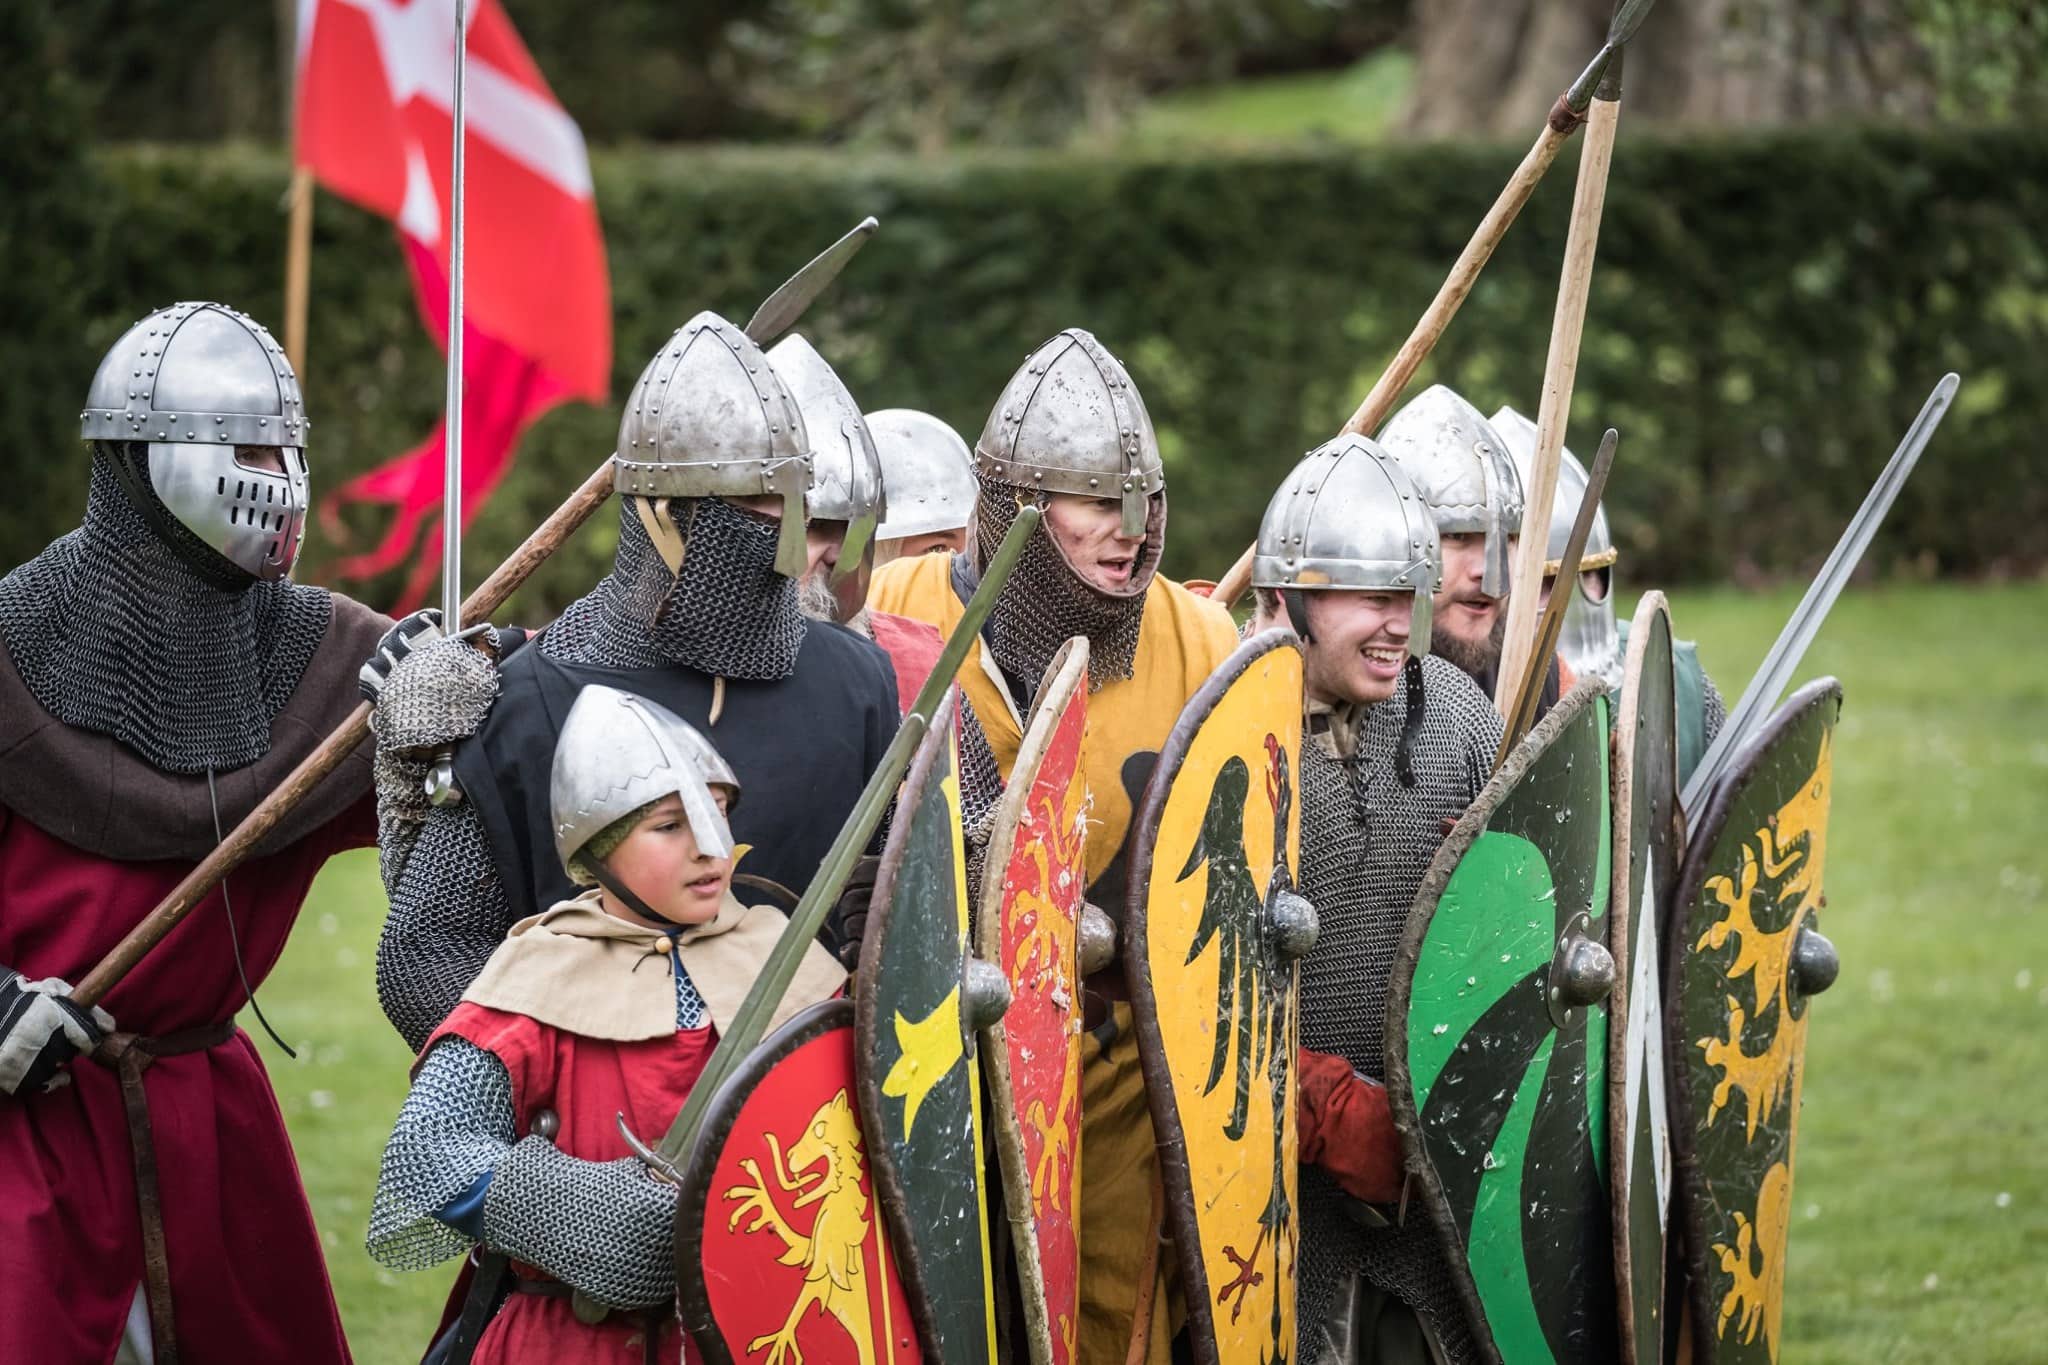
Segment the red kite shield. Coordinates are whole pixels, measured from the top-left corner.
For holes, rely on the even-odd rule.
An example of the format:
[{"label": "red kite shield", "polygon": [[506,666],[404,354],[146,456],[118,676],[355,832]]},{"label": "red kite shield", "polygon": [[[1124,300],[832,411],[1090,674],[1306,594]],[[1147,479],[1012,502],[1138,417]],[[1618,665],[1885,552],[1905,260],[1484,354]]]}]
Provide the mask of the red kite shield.
[{"label": "red kite shield", "polygon": [[844,999],[823,1002],[794,1017],[741,1064],[710,1106],[680,1186],[675,1236],[680,1317],[707,1365],[917,1365],[921,1360],[908,1302],[878,1213],[854,1093],[854,1006]]},{"label": "red kite shield", "polygon": [[992,1099],[992,1124],[1012,1227],[1032,1365],[1073,1365],[1078,1324],[1078,1227],[1075,1195],[1080,1153],[1080,1010],[1078,934],[1085,887],[1086,783],[1079,763],[1087,696],[1087,641],[1070,640],[1048,670],[993,824],[976,931],[981,957],[999,967],[1010,982],[1011,1006],[987,1031],[983,1053]]}]

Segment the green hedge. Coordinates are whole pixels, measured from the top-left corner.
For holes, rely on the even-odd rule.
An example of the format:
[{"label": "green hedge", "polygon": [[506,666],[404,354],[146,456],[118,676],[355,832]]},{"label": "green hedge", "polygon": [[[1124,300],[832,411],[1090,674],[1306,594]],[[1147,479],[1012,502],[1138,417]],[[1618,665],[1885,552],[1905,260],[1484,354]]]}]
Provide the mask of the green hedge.
[{"label": "green hedge", "polygon": [[[1035,343],[1065,325],[1090,326],[1134,371],[1161,432],[1173,495],[1169,571],[1213,577],[1251,535],[1268,491],[1296,456],[1341,423],[1402,338],[1519,154],[1519,148],[1446,146],[1177,160],[1022,155],[927,162],[786,152],[624,151],[598,154],[595,174],[611,252],[617,323],[615,398],[670,329],[704,306],[741,320],[784,274],[866,212],[883,230],[805,325],[866,405],[932,409],[973,439],[1005,377]],[[2047,560],[2048,298],[2048,130],[1923,133],[1876,129],[1666,142],[1626,129],[1614,166],[1570,438],[1588,456],[1603,424],[1624,433],[1609,506],[1631,582],[1803,573],[1825,553],[1936,377],[1962,370],[1963,394],[1872,554],[1888,570],[1973,573],[2032,568]],[[19,477],[0,510],[0,563],[18,560],[75,520],[82,486],[73,419],[97,353],[140,311],[175,297],[219,297],[280,324],[283,166],[268,152],[125,149],[79,167],[92,209],[55,257],[70,270],[64,289],[34,291],[0,338],[0,374],[45,376],[39,386],[0,385],[0,431]],[[389,226],[326,197],[319,206],[309,371],[316,492],[408,445],[433,422],[442,396],[439,357],[422,334]],[[1422,378],[1448,380],[1483,406],[1536,407],[1575,164],[1568,153],[1515,227]],[[528,435],[515,471],[467,541],[472,582],[610,450],[616,408],[562,408]],[[579,592],[601,569],[612,537],[609,518],[539,578],[520,610],[531,617]],[[307,565],[315,578],[334,547],[315,541]]]}]

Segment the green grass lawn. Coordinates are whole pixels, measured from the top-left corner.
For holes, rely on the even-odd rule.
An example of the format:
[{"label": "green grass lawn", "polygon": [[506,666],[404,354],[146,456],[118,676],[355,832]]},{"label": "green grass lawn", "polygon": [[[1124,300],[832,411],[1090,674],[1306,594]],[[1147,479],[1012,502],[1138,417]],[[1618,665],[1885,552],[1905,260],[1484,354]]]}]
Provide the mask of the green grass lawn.
[{"label": "green grass lawn", "polygon": [[1398,48],[1383,48],[1344,69],[1242,79],[1215,85],[1177,90],[1148,99],[1135,113],[1118,138],[1135,144],[1230,146],[1297,141],[1308,139],[1365,144],[1380,142],[1406,99],[1413,77],[1414,57]]},{"label": "green grass lawn", "polygon": [[[1815,1006],[1799,1150],[1784,1349],[1786,1362],[2021,1362],[2048,1355],[2048,1085],[2048,729],[2048,584],[1877,588],[1856,592],[1839,605],[1801,673],[1841,677],[1847,695],[1838,744],[1825,925],[1843,955],[1841,982]],[[371,854],[337,860],[319,880],[294,941],[262,996],[301,1061],[269,1057],[323,1235],[356,1358],[372,1365],[415,1358],[435,1318],[447,1273],[391,1275],[372,1264],[360,1246],[381,1145],[404,1089],[407,1052],[378,1013],[370,972],[384,906]],[[1675,595],[1678,633],[1695,639],[1731,703],[1798,596],[1698,590]]]}]

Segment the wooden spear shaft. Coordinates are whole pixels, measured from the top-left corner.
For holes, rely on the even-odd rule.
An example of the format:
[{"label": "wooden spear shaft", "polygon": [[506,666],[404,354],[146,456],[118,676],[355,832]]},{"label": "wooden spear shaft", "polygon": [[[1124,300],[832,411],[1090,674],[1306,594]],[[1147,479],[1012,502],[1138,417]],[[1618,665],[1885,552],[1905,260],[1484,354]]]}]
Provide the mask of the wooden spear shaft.
[{"label": "wooden spear shaft", "polygon": [[[1371,436],[1385,421],[1471,291],[1485,265],[1551,165],[1583,119],[1560,98],[1544,128],[1478,226],[1419,321],[1362,403],[1342,428],[1342,433]],[[1211,597],[1229,608],[1249,585],[1255,549],[1249,546],[1219,581]]]},{"label": "wooden spear shaft", "polygon": [[1534,648],[1539,593],[1560,455],[1573,390],[1605,194],[1620,111],[1619,99],[1595,97],[1591,106],[1562,271],[1539,410],[1537,443],[1524,496],[1520,542],[1513,565],[1502,654],[1497,677],[1495,703],[1505,713]]},{"label": "wooden spear shaft", "polygon": [[[364,701],[246,817],[77,985],[72,998],[87,1007],[100,1001],[217,886],[294,807],[369,736],[370,703]],[[612,465],[608,459],[469,596],[462,608],[463,620],[487,621],[513,592],[595,512],[613,492]]]}]

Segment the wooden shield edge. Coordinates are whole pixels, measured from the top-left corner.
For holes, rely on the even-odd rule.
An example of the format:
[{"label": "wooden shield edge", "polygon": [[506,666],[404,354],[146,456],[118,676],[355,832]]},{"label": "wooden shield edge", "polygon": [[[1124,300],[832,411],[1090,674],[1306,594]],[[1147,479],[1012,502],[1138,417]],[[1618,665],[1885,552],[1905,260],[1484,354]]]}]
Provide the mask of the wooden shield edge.
[{"label": "wooden shield edge", "polygon": [[[998,869],[1006,864],[1039,767],[1076,692],[1085,687],[1089,652],[1086,637],[1074,637],[1061,647],[1041,681],[1009,780],[996,806],[977,917],[976,953],[983,961],[1001,964],[1003,881]],[[1003,1020],[999,1018],[983,1031],[982,1063],[991,1094],[991,1122],[1017,1264],[1032,1365],[1051,1365],[1051,1328],[1032,1207],[1023,1132],[1018,1123]],[[994,851],[1005,851],[1000,863]]]},{"label": "wooden shield edge", "polygon": [[1418,1187],[1447,1259],[1477,1345],[1486,1361],[1501,1365],[1502,1359],[1486,1317],[1463,1245],[1453,1229],[1453,1214],[1422,1146],[1420,1116],[1414,1106],[1411,1075],[1406,1058],[1413,975],[1435,907],[1462,859],[1488,826],[1496,809],[1553,742],[1607,691],[1605,684],[1591,676],[1579,681],[1523,739],[1447,834],[1426,872],[1406,922],[1390,973],[1384,1034],[1386,1090],[1395,1126],[1400,1135],[1407,1177]]},{"label": "wooden shield edge", "polygon": [[[1615,1235],[1615,1286],[1622,1365],[1662,1365],[1661,1349],[1653,1359],[1639,1360],[1636,1353],[1629,1189],[1633,1136],[1628,1130],[1626,1107],[1627,1032],[1630,1018],[1631,935],[1636,889],[1631,883],[1634,782],[1634,735],[1638,721],[1637,705],[1652,621],[1662,621],[1667,655],[1671,655],[1673,637],[1667,601],[1662,593],[1651,589],[1639,599],[1630,627],[1621,694],[1610,737],[1612,785],[1612,844],[1611,894],[1608,919],[1610,953],[1615,963],[1615,987],[1609,1001],[1608,1114],[1609,1171]],[[1676,785],[1676,726],[1671,734],[1674,783],[1669,795],[1674,818],[1678,808]]]},{"label": "wooden shield edge", "polygon": [[1683,1022],[1685,964],[1688,953],[1687,911],[1700,892],[1708,869],[1703,865],[1723,835],[1734,804],[1755,775],[1762,758],[1810,709],[1831,701],[1839,709],[1842,699],[1842,684],[1832,676],[1822,676],[1799,687],[1772,713],[1760,730],[1731,757],[1722,777],[1706,793],[1702,817],[1685,852],[1666,912],[1670,948],[1664,966],[1666,1093],[1672,1117],[1674,1193],[1679,1215],[1671,1227],[1678,1237],[1692,1327],[1692,1361],[1707,1365],[1719,1358],[1714,1327],[1719,1312],[1706,1276],[1697,1272],[1710,1239],[1695,1206],[1701,1179],[1690,1140],[1698,1116],[1682,1068],[1689,1044]]},{"label": "wooden shield edge", "polygon": [[[814,1039],[853,1023],[854,1002],[842,997],[816,1003],[799,1012],[743,1059],[711,1102],[682,1173],[674,1225],[677,1270],[678,1312],[683,1326],[708,1365],[737,1365],[717,1325],[702,1270],[701,1234],[717,1160],[743,1108],[761,1081],[785,1058]],[[687,1280],[681,1275],[686,1247],[697,1273]],[[880,1289],[889,1292],[885,1273]]]},{"label": "wooden shield edge", "polygon": [[1147,1100],[1153,1119],[1167,1218],[1181,1265],[1190,1339],[1197,1365],[1220,1365],[1213,1308],[1201,1247],[1184,1136],[1173,1096],[1143,933],[1145,896],[1150,885],[1156,840],[1168,795],[1201,726],[1229,690],[1257,662],[1280,648],[1300,649],[1295,632],[1283,627],[1262,632],[1241,643],[1189,698],[1165,740],[1131,829],[1131,857],[1121,949],[1132,1006]]},{"label": "wooden shield edge", "polygon": [[[869,1141],[870,1178],[890,1235],[890,1243],[925,1360],[942,1361],[937,1319],[926,1286],[925,1267],[894,1152],[868,1117],[882,1111],[881,1079],[870,1064],[885,1017],[859,985],[873,979],[879,968],[880,949],[890,913],[891,897],[908,844],[891,833],[878,869],[871,900],[870,920],[864,935],[855,992],[855,1093]],[[960,692],[950,686],[912,760],[896,799],[899,817],[915,810],[918,796],[950,753]]]}]

